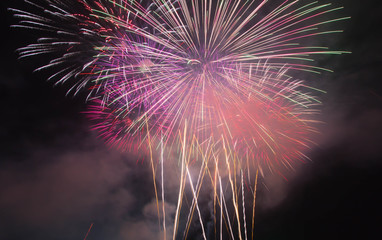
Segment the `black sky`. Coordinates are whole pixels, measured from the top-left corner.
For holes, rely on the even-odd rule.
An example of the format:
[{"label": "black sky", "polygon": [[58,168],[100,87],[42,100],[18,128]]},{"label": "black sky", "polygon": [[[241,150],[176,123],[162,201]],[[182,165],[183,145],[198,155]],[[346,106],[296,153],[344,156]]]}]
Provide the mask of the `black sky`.
[{"label": "black sky", "polygon": [[[88,239],[95,240],[128,239],[155,239],[158,232],[151,226],[156,224],[156,218],[152,216],[153,206],[152,182],[147,164],[136,161],[134,157],[108,148],[89,129],[88,122],[81,113],[85,108],[85,96],[65,96],[67,88],[46,81],[47,73],[33,73],[33,69],[43,63],[43,59],[18,60],[15,50],[34,39],[33,33],[8,27],[17,22],[6,9],[10,7],[23,8],[22,0],[0,1],[1,10],[0,99],[2,103],[0,125],[0,240],[12,240],[83,239],[90,224],[95,223]],[[353,17],[340,27],[345,30],[343,34],[335,36],[331,48],[349,51],[353,54],[325,57],[318,65],[333,69],[335,73],[325,74],[317,85],[328,92],[323,96],[322,119],[327,123],[321,128],[322,134],[318,147],[309,154],[313,162],[305,164],[288,181],[273,187],[260,184],[256,221],[256,239],[378,239],[382,228],[382,180],[382,26],[382,5],[381,1],[333,0],[336,6],[345,6],[344,15]]]}]

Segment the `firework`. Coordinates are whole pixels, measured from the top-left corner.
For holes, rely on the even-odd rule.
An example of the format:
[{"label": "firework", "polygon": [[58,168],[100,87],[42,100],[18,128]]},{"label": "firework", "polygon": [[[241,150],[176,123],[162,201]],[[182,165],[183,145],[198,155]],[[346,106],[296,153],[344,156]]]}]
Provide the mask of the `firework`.
[{"label": "firework", "polygon": [[[337,33],[341,30],[326,30],[332,22],[348,19],[330,17],[332,13],[342,9],[315,2],[300,5],[297,1],[281,1],[276,5],[264,1],[186,0],[164,0],[141,1],[119,0],[80,0],[74,1],[47,0],[40,5],[28,2],[40,13],[13,10],[21,20],[19,26],[41,31],[45,34],[38,42],[20,49],[21,57],[45,54],[52,56],[52,61],[38,69],[55,68],[56,72],[51,78],[59,83],[70,82],[74,94],[83,89],[88,92],[89,106],[87,114],[93,123],[93,127],[106,142],[124,150],[130,150],[145,146],[151,155],[154,148],[160,147],[163,165],[163,149],[175,149],[180,155],[180,186],[173,238],[175,238],[182,198],[186,182],[190,182],[193,202],[190,208],[189,220],[196,208],[205,239],[204,228],[198,205],[198,196],[205,174],[210,178],[214,189],[214,205],[219,204],[221,211],[221,229],[223,214],[229,219],[224,196],[222,192],[222,175],[227,177],[233,196],[234,215],[238,224],[239,235],[242,239],[238,198],[237,194],[241,189],[244,202],[244,171],[276,172],[281,174],[282,169],[293,169],[294,162],[308,159],[303,152],[313,144],[318,101],[313,92],[320,90],[309,87],[306,82],[292,77],[296,72],[310,72],[317,73],[327,70],[310,64],[314,55],[346,53],[306,44],[306,40],[319,35]],[[191,158],[201,159],[198,182],[194,184],[190,174]],[[156,168],[151,157],[154,179]],[[244,236],[248,236],[244,220]],[[229,224],[229,231],[233,237],[233,229]],[[245,220],[245,206],[243,201],[243,216]],[[241,180],[236,181],[236,175],[241,175]]]}]

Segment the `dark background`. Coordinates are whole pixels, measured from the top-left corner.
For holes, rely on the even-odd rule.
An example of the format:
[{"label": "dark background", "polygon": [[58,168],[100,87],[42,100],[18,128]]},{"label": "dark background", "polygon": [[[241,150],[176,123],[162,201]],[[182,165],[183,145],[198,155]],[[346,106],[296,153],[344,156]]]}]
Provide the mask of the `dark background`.
[{"label": "dark background", "polygon": [[[150,225],[155,225],[156,218],[151,219],[152,182],[147,164],[136,161],[134,157],[108,148],[89,129],[88,122],[81,113],[85,108],[85,96],[65,96],[68,87],[54,86],[53,82],[46,82],[47,73],[33,73],[33,69],[44,62],[38,58],[19,60],[15,50],[34,39],[33,32],[8,27],[17,22],[7,10],[8,7],[23,8],[23,2],[19,1],[1,1],[0,97],[1,104],[0,135],[0,239],[7,240],[83,239],[91,223],[95,224],[87,239],[155,239],[157,234]],[[382,35],[382,9],[380,1],[348,1],[332,0],[336,6],[344,6],[343,15],[353,17],[340,27],[345,30],[343,34],[335,36],[331,44],[332,49],[351,51],[352,54],[323,58],[317,65],[334,69],[334,73],[324,74],[316,85],[329,92],[323,96],[322,118],[326,123],[321,129],[322,135],[318,147],[308,154],[313,161],[301,167],[288,181],[268,190],[263,183],[259,185],[259,190],[256,221],[256,239],[378,239],[381,233],[382,147]]]}]

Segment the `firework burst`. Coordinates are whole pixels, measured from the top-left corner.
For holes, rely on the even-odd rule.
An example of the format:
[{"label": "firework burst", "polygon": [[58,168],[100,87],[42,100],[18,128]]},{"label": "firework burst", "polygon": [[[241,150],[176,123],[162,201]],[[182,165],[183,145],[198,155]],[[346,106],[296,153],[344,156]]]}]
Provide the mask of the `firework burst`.
[{"label": "firework burst", "polygon": [[[47,0],[40,5],[28,1],[39,13],[12,10],[22,19],[18,26],[44,32],[45,36],[36,43],[20,49],[21,58],[49,53],[53,60],[37,70],[54,67],[57,71],[51,78],[57,79],[57,83],[71,82],[74,93],[84,88],[88,91],[89,105],[87,113],[95,129],[106,142],[125,150],[130,150],[143,145],[151,153],[153,148],[176,149],[180,156],[181,167],[179,197],[173,237],[175,239],[182,196],[187,181],[191,183],[193,201],[190,213],[197,209],[204,236],[206,238],[197,202],[206,169],[214,189],[214,204],[220,205],[222,221],[224,206],[221,180],[223,172],[228,172],[228,177],[233,196],[238,194],[235,175],[241,175],[241,187],[244,200],[243,170],[280,173],[283,169],[293,169],[293,162],[308,159],[303,152],[313,144],[312,135],[316,132],[314,116],[320,103],[314,96],[315,89],[308,86],[306,82],[293,77],[294,73],[304,71],[316,73],[327,70],[310,64],[314,55],[345,53],[341,51],[331,51],[324,47],[310,46],[305,40],[319,35],[337,33],[342,31],[325,29],[333,22],[347,19],[326,17],[340,9],[316,2],[301,4],[297,1],[280,1],[278,5],[272,5],[266,1],[222,0],[164,0],[141,1],[119,0],[79,0],[75,1]],[[194,187],[189,169],[191,157],[201,159],[198,183]],[[236,196],[233,203],[241,237],[238,200]],[[154,178],[156,169],[151,158]],[[229,231],[233,237],[232,227]],[[244,201],[243,213],[245,219]]]}]

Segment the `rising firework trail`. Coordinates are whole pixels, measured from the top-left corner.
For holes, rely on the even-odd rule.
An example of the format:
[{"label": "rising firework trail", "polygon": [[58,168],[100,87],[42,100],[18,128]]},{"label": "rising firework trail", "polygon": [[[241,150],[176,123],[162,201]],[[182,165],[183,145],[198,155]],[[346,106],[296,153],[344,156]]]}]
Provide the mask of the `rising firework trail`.
[{"label": "rising firework trail", "polygon": [[[164,161],[171,161],[179,170],[179,193],[174,221],[173,239],[182,237],[178,232],[181,215],[188,215],[182,238],[187,238],[192,219],[196,209],[204,240],[208,238],[198,200],[203,187],[210,186],[213,191],[215,235],[224,238],[223,230],[228,232],[231,238],[246,239],[254,232],[254,207],[258,175],[277,174],[282,176],[284,171],[293,170],[296,162],[305,161],[308,157],[303,153],[312,146],[317,122],[315,118],[320,101],[314,96],[319,90],[309,86],[307,82],[293,77],[300,72],[320,73],[327,70],[311,64],[315,56],[346,53],[308,44],[310,39],[323,35],[338,33],[342,30],[329,30],[334,22],[344,20],[348,17],[332,17],[342,8],[316,2],[283,1],[205,0],[159,0],[145,1],[123,0],[47,0],[42,1],[24,1],[33,8],[28,11],[12,9],[20,21],[16,26],[40,32],[42,36],[37,42],[19,49],[21,58],[47,54],[52,60],[36,70],[55,69],[51,78],[58,84],[67,83],[74,94],[82,90],[88,93],[88,109],[86,113],[99,135],[107,143],[125,151],[145,150],[150,157],[159,220],[162,224],[165,239],[167,237],[164,183]],[[252,229],[248,229],[245,201],[247,182],[253,199]],[[183,206],[187,191],[191,192],[191,203],[186,211]],[[161,171],[161,184],[157,186],[155,182],[157,171]],[[159,189],[161,193],[163,220],[160,219]],[[160,162],[155,160],[155,149],[160,149]],[[226,206],[232,202],[232,213]]]}]

